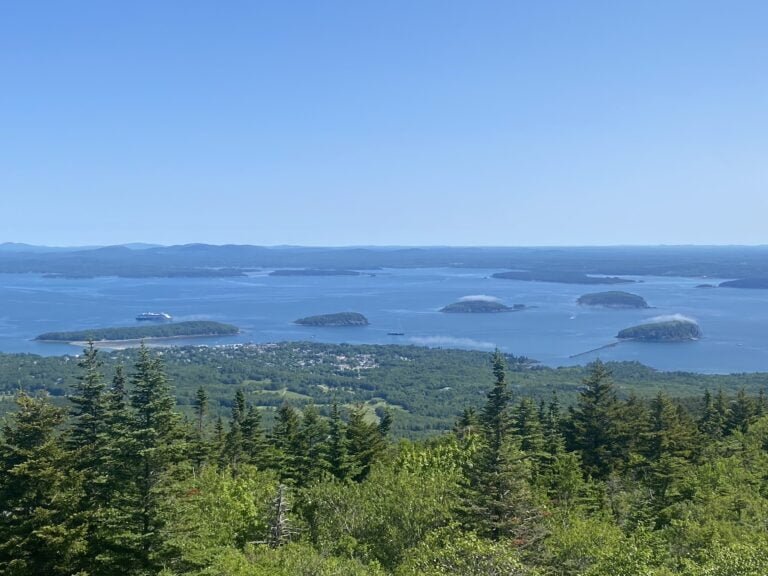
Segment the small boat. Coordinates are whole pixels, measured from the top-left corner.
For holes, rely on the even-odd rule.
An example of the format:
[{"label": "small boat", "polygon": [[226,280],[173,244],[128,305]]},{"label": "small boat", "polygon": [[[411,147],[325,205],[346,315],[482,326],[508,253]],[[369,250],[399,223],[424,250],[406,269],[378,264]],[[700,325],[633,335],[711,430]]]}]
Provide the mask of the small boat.
[{"label": "small boat", "polygon": [[405,335],[404,332],[388,332],[387,335],[392,336],[403,336]]},{"label": "small boat", "polygon": [[164,312],[146,312],[140,314],[136,316],[136,321],[171,321],[173,317],[169,314]]}]

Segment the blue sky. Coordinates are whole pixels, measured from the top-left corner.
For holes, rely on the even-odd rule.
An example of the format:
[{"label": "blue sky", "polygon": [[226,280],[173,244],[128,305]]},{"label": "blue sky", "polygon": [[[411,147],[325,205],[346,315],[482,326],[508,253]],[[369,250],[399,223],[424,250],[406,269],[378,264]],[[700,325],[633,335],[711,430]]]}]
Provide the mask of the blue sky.
[{"label": "blue sky", "polygon": [[111,2],[11,0],[0,5],[0,240],[60,245],[105,244],[136,241],[330,245],[370,244],[535,245],[609,244],[768,243],[768,2],[684,1],[385,1]]}]

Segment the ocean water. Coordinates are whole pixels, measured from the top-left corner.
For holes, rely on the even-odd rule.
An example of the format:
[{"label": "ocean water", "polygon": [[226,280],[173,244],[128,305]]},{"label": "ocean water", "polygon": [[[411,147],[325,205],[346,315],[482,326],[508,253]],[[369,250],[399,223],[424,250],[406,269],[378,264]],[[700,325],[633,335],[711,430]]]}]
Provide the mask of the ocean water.
[{"label": "ocean water", "polygon": [[[768,371],[768,290],[696,289],[701,282],[717,283],[721,280],[666,277],[637,277],[640,283],[616,287],[644,296],[653,308],[646,310],[613,310],[582,308],[575,301],[583,293],[613,289],[605,286],[589,286],[491,279],[493,269],[385,269],[370,276],[272,277],[265,272],[242,278],[52,279],[36,275],[0,274],[0,351],[53,355],[78,353],[72,345],[35,342],[33,338],[42,332],[137,324],[134,317],[141,312],[169,312],[176,321],[205,319],[238,325],[243,333],[234,337],[175,340],[174,344],[221,344],[243,342],[307,341],[386,344],[391,343],[487,350],[497,347],[506,352],[531,357],[551,366],[582,364],[598,357],[607,360],[635,360],[659,369],[719,373]],[[574,358],[570,356],[611,343],[619,330],[667,314],[682,314],[699,322],[704,335],[700,341],[681,343],[649,343],[629,342]],[[494,296],[509,305],[518,303],[533,307],[520,312],[497,314],[440,314],[441,307],[469,294]],[[301,327],[292,322],[303,316],[352,310],[368,316],[369,327],[335,328]],[[387,332],[403,332],[404,336],[390,336]]]}]

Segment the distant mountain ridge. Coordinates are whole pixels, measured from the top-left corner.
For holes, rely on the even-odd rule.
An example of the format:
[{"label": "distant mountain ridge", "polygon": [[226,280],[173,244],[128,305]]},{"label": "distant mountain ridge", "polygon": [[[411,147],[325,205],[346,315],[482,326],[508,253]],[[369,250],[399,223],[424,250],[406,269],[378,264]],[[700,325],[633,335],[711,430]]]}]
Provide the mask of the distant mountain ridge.
[{"label": "distant mountain ridge", "polygon": [[562,248],[540,247],[319,247],[190,244],[166,246],[136,243],[115,246],[58,248],[6,243],[0,246],[0,273],[39,273],[66,276],[168,276],[233,275],[259,269],[310,269],[363,270],[377,268],[406,268],[457,267],[487,269],[504,275],[511,270],[535,281],[555,278],[570,283],[586,276],[640,276],[647,275],[705,277],[722,279],[768,277],[768,246],[734,246],[578,247]]}]

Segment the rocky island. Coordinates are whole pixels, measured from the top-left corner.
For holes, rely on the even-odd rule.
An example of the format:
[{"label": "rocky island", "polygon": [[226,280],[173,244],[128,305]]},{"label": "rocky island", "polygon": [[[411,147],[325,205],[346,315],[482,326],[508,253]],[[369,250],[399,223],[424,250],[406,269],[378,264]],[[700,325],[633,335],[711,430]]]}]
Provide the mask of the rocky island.
[{"label": "rocky island", "polygon": [[698,324],[689,320],[675,319],[677,320],[670,320],[646,323],[621,330],[616,337],[621,340],[634,340],[646,342],[677,342],[695,340],[699,339],[702,334]]},{"label": "rocky island", "polygon": [[492,274],[492,278],[513,280],[546,282],[576,284],[616,284],[635,283],[634,280],[613,276],[595,276],[589,275],[579,272],[549,272],[522,270],[517,270]]},{"label": "rocky island", "polygon": [[369,323],[368,319],[362,314],[354,312],[343,312],[339,313],[318,315],[297,319],[295,323],[303,326],[324,327],[342,327],[367,326]]},{"label": "rocky island", "polygon": [[498,301],[489,299],[463,299],[450,304],[440,309],[440,312],[447,313],[494,313],[520,311],[527,307],[522,304],[516,304],[512,307],[506,305]]},{"label": "rocky island", "polygon": [[239,328],[233,325],[209,321],[189,321],[184,322],[126,327],[115,327],[88,329],[78,331],[50,332],[39,335],[34,339],[38,341],[63,342],[85,342],[90,341],[99,342],[108,341],[112,342],[175,338],[225,336],[239,334]]},{"label": "rocky island", "polygon": [[585,294],[578,298],[577,303],[584,306],[597,306],[609,308],[626,309],[640,309],[649,308],[648,304],[644,298],[638,295],[622,291],[608,291]]}]

